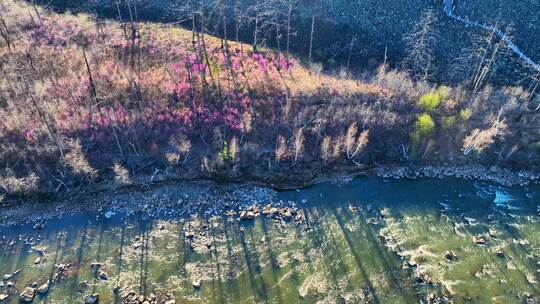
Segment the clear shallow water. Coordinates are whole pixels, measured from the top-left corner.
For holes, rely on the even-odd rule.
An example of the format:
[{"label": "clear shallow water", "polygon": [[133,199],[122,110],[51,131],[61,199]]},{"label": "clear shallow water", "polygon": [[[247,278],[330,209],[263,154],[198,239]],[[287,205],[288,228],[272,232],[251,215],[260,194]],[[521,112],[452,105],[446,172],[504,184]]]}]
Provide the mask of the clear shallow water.
[{"label": "clear shallow water", "polygon": [[[104,213],[82,214],[51,221],[40,231],[28,225],[0,229],[0,276],[21,270],[19,274],[3,282],[0,294],[11,294],[5,303],[17,303],[19,293],[33,281],[41,285],[48,280],[53,281],[48,292],[35,298],[36,303],[82,303],[86,295],[98,293],[101,303],[122,303],[130,292],[147,297],[154,293],[159,301],[173,299],[178,303],[414,303],[429,299],[441,299],[444,294],[457,303],[533,303],[540,300],[540,218],[537,210],[540,199],[540,188],[507,188],[484,183],[463,181],[455,179],[433,180],[385,180],[378,178],[363,178],[340,184],[327,183],[299,191],[287,191],[279,194],[279,199],[296,201],[304,212],[305,220],[286,224],[263,216],[253,221],[238,221],[225,215],[211,218],[195,217],[189,219],[167,218],[144,219],[141,215],[124,216],[120,213],[106,219]],[[60,264],[72,264],[58,275]],[[200,289],[193,288],[192,283],[198,280],[202,283]],[[450,250],[454,256],[451,261],[443,256]],[[101,272],[107,273],[108,280],[98,279]],[[102,267],[91,267],[94,262],[102,262]],[[15,283],[15,287],[5,288],[7,282]]]}]

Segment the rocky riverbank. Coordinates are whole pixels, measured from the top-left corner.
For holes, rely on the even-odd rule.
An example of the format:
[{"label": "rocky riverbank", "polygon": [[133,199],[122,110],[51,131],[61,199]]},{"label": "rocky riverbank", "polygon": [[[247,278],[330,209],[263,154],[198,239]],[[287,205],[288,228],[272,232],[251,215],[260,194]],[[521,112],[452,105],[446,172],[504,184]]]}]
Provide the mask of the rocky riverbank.
[{"label": "rocky riverbank", "polygon": [[147,217],[154,217],[158,215],[173,216],[186,215],[199,213],[206,216],[222,214],[234,209],[240,217],[251,217],[265,211],[263,208],[273,208],[294,207],[294,202],[284,203],[276,200],[276,190],[305,188],[320,183],[364,176],[375,175],[383,178],[408,179],[453,177],[462,179],[487,181],[507,186],[523,186],[540,183],[540,173],[529,171],[515,171],[493,166],[488,168],[480,165],[469,165],[467,166],[379,166],[369,170],[365,168],[342,175],[338,174],[301,179],[295,178],[290,187],[285,187],[285,181],[280,184],[257,182],[234,183],[224,180],[220,183],[211,180],[193,181],[182,181],[164,176],[141,177],[139,181],[128,186],[99,187],[94,191],[75,191],[65,198],[49,199],[19,199],[6,202],[0,207],[0,225],[5,226],[24,223],[33,223],[36,229],[41,228],[48,219],[83,212],[100,212],[107,216],[118,213],[129,214],[140,213]]},{"label": "rocky riverbank", "polygon": [[255,204],[264,204],[274,201],[276,192],[270,188],[253,185],[231,184],[222,185],[209,181],[201,181],[199,182],[187,182],[163,183],[147,189],[137,188],[125,188],[117,189],[111,192],[104,192],[98,195],[75,197],[63,200],[37,201],[29,200],[3,206],[0,210],[0,225],[6,226],[24,223],[33,223],[36,229],[42,228],[46,221],[52,218],[84,212],[95,212],[105,217],[109,217],[119,213],[126,215],[140,214],[144,217],[151,218],[158,216],[172,217],[199,213],[208,217],[218,214],[224,214],[225,210],[234,209],[239,210]]},{"label": "rocky riverbank", "polygon": [[536,184],[540,183],[540,173],[536,172],[522,170],[518,171],[513,171],[509,169],[494,166],[488,167],[477,165],[466,165],[462,166],[406,166],[399,166],[391,167],[381,166],[374,169],[375,175],[385,178],[393,178],[397,179],[406,178],[410,179],[427,178],[437,178],[454,177],[469,180],[479,180],[492,182],[506,186],[525,186],[531,184]]}]

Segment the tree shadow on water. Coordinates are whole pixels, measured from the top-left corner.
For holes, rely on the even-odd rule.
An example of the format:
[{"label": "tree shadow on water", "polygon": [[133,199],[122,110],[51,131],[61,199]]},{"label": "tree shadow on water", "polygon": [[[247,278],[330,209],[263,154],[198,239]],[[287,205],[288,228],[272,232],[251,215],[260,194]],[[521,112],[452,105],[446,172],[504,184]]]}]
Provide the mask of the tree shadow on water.
[{"label": "tree shadow on water", "polygon": [[264,303],[268,303],[268,296],[265,284],[262,282],[262,278],[259,280],[256,278],[261,276],[261,272],[259,260],[257,254],[250,249],[247,243],[245,230],[250,230],[253,228],[248,225],[244,227],[243,225],[244,231],[240,230],[238,231],[243,251],[244,257],[248,271],[251,287],[251,289],[257,301],[263,301]]},{"label": "tree shadow on water", "polygon": [[277,299],[274,300],[279,303],[283,303],[283,299],[281,290],[279,284],[279,280],[275,270],[280,267],[271,247],[271,240],[267,224],[267,220],[264,216],[260,218],[261,226],[264,236],[264,240],[263,245],[268,256],[270,261],[270,266],[273,283],[273,287],[276,291],[276,295]]},{"label": "tree shadow on water", "polygon": [[[346,241],[349,251],[352,256],[363,279],[369,291],[369,293],[372,297],[373,303],[381,303],[379,298],[375,289],[365,266],[359,254],[353,244],[353,242],[347,232],[341,218],[337,214],[336,210],[332,207],[329,207],[331,213],[335,218],[341,233]],[[323,220],[325,228],[324,232],[333,240],[328,244],[332,244],[332,247],[340,258],[339,259],[340,269],[346,270],[347,266],[344,261],[342,256],[341,251],[337,245],[339,243],[335,235],[332,231],[328,216],[323,216]],[[353,283],[347,278],[349,285]]]},{"label": "tree shadow on water", "polygon": [[[227,272],[227,278],[226,282],[228,287],[227,290],[233,293],[229,296],[233,299],[238,299],[240,296],[240,292],[238,286],[236,277],[236,273],[233,273],[235,264],[237,259],[235,257],[234,253],[231,235],[229,233],[229,227],[234,229],[234,225],[229,225],[226,216],[223,216],[222,219],[224,223],[224,229],[223,231],[226,243],[227,251],[227,258],[230,264],[229,265],[230,269]],[[237,268],[236,271],[240,271]]]},{"label": "tree shadow on water", "polygon": [[[305,208],[304,211],[305,216],[310,228],[308,235],[312,248],[322,249],[325,255],[324,259],[330,262],[321,264],[325,271],[324,278],[325,280],[329,280],[329,284],[339,295],[339,290],[336,289],[339,285],[339,279],[337,275],[339,270],[335,267],[334,263],[331,262],[336,260],[330,257],[332,249],[335,251],[335,248],[329,248],[327,251],[326,246],[330,242],[325,242],[324,238],[326,234],[322,226],[323,219],[319,214],[319,216]],[[310,265],[313,265],[313,261],[310,256],[308,245],[305,249],[304,254],[308,260]],[[336,303],[342,303],[344,300],[337,297],[334,299]],[[317,209],[318,213],[323,211],[321,209]],[[312,271],[320,271],[314,268]]]},{"label": "tree shadow on water", "polygon": [[[117,286],[119,286],[120,278],[122,272],[123,262],[123,256],[125,243],[126,233],[126,222],[122,221],[121,233],[120,238],[119,249],[119,253],[117,258],[116,285]],[[119,292],[114,292],[114,303],[117,304],[122,302]]]}]

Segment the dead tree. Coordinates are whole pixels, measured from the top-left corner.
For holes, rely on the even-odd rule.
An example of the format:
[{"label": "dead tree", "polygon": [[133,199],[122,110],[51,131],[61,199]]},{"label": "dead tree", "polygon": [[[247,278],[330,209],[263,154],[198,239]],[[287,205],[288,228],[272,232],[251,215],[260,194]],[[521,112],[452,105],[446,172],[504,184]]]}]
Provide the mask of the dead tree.
[{"label": "dead tree", "polygon": [[436,20],[434,12],[430,10],[424,12],[420,20],[413,28],[411,32],[405,35],[403,39],[407,45],[407,54],[403,62],[404,67],[410,70],[414,75],[420,79],[428,79],[432,71],[433,59],[434,61],[433,50],[436,40],[436,33],[434,29],[434,24]]},{"label": "dead tree", "polygon": [[[103,117],[103,111],[101,111],[101,104],[98,97],[96,88],[94,80],[92,75],[91,70],[88,59],[86,55],[86,53],[83,49],[83,55],[90,83],[90,91],[92,99],[94,99],[95,105],[98,109],[99,114],[102,119]],[[123,150],[119,140],[119,138],[115,129],[115,126],[111,125],[111,128],[119,151],[121,155],[122,159],[125,159]],[[108,121],[112,121],[108,111],[105,111]]]},{"label": "dead tree", "polygon": [[491,31],[484,41],[484,46],[479,49],[477,56],[477,61],[475,65],[475,73],[471,79],[470,84],[474,93],[478,91],[482,88],[486,81],[493,72],[493,68],[498,55],[499,55],[503,41],[497,41],[497,37],[495,31]]},{"label": "dead tree", "polygon": [[12,52],[13,43],[11,39],[11,35],[9,30],[7,26],[5,21],[1,15],[0,16],[0,35],[5,41],[8,48],[9,52]]},{"label": "dead tree", "polygon": [[291,36],[296,35],[296,33],[292,31],[292,15],[298,3],[296,2],[299,0],[287,0],[287,14],[286,37],[287,35],[286,44],[286,52],[287,56],[289,55],[290,51],[290,40]]},{"label": "dead tree", "polygon": [[313,41],[315,25],[315,14],[312,15],[311,29],[310,34],[309,51],[309,64],[311,67],[312,61],[312,57]]}]

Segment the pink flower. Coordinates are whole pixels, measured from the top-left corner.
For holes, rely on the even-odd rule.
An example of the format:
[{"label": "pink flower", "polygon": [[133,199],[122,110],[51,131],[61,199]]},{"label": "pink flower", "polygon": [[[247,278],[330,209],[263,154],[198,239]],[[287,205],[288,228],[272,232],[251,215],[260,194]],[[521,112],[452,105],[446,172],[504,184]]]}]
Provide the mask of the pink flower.
[{"label": "pink flower", "polygon": [[32,130],[28,130],[25,134],[25,138],[28,142],[32,142],[33,140],[34,131]]}]

